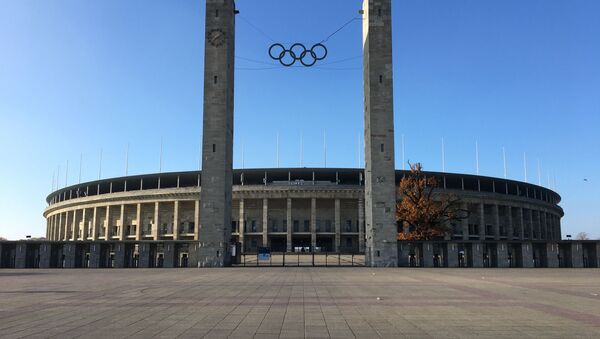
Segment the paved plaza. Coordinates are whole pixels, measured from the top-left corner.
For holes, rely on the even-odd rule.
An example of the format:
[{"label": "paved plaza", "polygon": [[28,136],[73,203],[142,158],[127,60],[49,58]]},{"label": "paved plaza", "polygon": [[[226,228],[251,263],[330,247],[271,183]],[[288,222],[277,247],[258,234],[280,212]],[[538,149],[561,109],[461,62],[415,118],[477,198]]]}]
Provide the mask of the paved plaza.
[{"label": "paved plaza", "polygon": [[107,338],[130,337],[172,337],[293,338],[312,337],[362,338],[437,337],[442,338],[465,337],[556,337],[600,337],[600,269],[374,269],[362,267],[320,268],[272,268],[184,269],[0,270],[0,338],[34,337],[102,337]]}]

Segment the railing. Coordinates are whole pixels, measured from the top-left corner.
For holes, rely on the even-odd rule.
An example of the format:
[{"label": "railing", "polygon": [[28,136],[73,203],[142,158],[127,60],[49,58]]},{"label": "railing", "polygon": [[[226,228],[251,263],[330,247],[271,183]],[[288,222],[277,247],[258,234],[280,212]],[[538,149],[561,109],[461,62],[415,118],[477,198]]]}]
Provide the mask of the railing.
[{"label": "railing", "polygon": [[331,267],[354,266],[365,266],[365,257],[363,253],[320,252],[274,252],[267,255],[256,253],[249,253],[241,254],[240,259],[240,263],[234,265],[248,267],[262,267],[266,266],[275,267],[279,266],[284,267]]}]

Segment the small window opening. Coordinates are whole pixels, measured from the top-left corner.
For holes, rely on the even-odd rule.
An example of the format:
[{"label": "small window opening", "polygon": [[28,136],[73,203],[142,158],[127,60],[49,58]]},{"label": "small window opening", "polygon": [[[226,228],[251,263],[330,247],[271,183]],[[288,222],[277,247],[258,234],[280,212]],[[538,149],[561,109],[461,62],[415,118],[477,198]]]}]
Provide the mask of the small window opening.
[{"label": "small window opening", "polygon": [[380,144],[380,148],[381,152],[384,152],[384,144],[382,144],[384,143]]},{"label": "small window opening", "polygon": [[213,153],[216,152],[216,144],[213,144],[212,147],[212,151]]},{"label": "small window opening", "polygon": [[218,8],[215,12],[215,17],[219,17],[219,11]]},{"label": "small window opening", "polygon": [[214,84],[217,84],[218,80],[218,76],[214,76]]},{"label": "small window opening", "polygon": [[382,83],[383,82],[383,78],[382,75],[379,75],[379,83]]},{"label": "small window opening", "polygon": [[381,17],[382,15],[382,13],[381,8],[378,8],[378,16]]}]

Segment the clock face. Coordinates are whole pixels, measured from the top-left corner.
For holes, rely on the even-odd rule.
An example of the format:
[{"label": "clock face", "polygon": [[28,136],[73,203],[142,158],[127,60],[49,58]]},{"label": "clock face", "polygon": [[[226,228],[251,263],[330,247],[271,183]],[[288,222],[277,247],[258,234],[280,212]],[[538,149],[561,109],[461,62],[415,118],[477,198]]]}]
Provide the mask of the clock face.
[{"label": "clock face", "polygon": [[211,45],[217,47],[221,46],[225,42],[226,36],[224,32],[220,29],[214,29],[210,31],[209,31],[207,35],[207,38]]}]

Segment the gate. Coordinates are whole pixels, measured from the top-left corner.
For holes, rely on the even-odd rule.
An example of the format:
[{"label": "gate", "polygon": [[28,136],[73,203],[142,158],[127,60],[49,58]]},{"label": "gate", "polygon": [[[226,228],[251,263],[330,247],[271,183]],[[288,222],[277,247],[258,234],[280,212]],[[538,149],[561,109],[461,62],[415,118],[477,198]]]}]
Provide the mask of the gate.
[{"label": "gate", "polygon": [[272,252],[268,253],[260,252],[255,253],[249,253],[241,254],[240,263],[233,266],[254,267],[340,267],[365,266],[365,255],[361,253],[322,252]]}]

